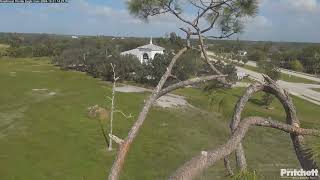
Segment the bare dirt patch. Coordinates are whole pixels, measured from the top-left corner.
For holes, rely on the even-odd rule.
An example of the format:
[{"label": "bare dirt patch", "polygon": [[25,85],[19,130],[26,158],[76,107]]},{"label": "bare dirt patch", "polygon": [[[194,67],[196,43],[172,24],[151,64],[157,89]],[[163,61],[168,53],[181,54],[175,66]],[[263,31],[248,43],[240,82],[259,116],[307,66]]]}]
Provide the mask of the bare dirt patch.
[{"label": "bare dirt patch", "polygon": [[[163,96],[156,101],[155,105],[161,107],[166,108],[170,108],[185,107],[190,106],[185,98],[186,97],[170,94],[166,94],[168,95]],[[140,87],[128,85],[124,85],[126,86],[116,87],[116,91],[118,92],[131,93],[150,92],[152,92],[152,90]]]},{"label": "bare dirt patch", "polygon": [[32,89],[32,94],[38,97],[39,98],[43,97],[43,98],[47,97],[54,96],[58,93],[56,92],[48,90],[50,89],[45,88],[42,88],[38,89]]}]

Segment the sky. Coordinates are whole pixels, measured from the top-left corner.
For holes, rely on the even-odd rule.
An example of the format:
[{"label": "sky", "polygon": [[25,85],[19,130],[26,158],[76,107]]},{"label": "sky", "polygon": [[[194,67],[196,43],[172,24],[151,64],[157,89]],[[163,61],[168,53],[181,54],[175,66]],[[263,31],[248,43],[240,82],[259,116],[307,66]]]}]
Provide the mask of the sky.
[{"label": "sky", "polygon": [[[0,4],[0,32],[44,33],[78,35],[100,35],[117,36],[158,37],[170,32],[175,32],[179,33],[179,27],[185,26],[172,15],[163,15],[152,18],[148,23],[134,17],[127,12],[126,0],[69,0],[68,4]],[[238,34],[232,37],[246,40],[271,41],[308,42],[320,42],[320,0],[259,0],[259,12],[257,16],[246,20],[245,28],[241,34]],[[188,9],[184,16],[191,18],[194,12]]]}]

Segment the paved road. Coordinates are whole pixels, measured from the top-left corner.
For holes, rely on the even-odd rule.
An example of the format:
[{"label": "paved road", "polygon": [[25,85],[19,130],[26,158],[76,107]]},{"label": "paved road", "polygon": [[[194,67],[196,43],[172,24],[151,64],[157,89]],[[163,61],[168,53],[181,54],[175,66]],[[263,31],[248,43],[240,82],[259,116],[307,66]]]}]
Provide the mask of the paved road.
[{"label": "paved road", "polygon": [[[281,87],[287,90],[292,94],[306,100],[315,104],[320,105],[320,93],[316,91],[312,90],[312,88],[319,88],[320,90],[320,85],[313,84],[293,83],[280,80],[276,82],[281,86],[279,87]],[[249,70],[245,69],[241,67],[236,67],[239,72],[244,72],[249,75],[249,77],[255,80],[262,82],[264,81],[263,76],[259,73]]]},{"label": "paved road", "polygon": [[[319,88],[320,90],[320,85],[314,84],[294,83],[293,83],[280,80],[277,82],[281,88],[285,89],[292,94],[315,104],[320,105],[320,93],[311,89],[315,88]],[[249,77],[255,80],[262,82],[264,81],[263,77],[260,73],[250,70],[240,67],[236,66],[236,68],[238,71],[239,72],[243,72],[249,75]],[[216,61],[216,60],[211,58],[212,61]]]}]

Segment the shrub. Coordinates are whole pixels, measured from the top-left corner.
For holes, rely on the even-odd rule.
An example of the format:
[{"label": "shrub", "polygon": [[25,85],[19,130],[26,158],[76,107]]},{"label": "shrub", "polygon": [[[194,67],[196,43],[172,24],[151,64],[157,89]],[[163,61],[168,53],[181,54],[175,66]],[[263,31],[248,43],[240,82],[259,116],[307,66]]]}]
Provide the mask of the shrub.
[{"label": "shrub", "polygon": [[290,62],[290,67],[292,70],[302,72],[304,70],[304,66],[302,64],[299,60],[295,60]]}]

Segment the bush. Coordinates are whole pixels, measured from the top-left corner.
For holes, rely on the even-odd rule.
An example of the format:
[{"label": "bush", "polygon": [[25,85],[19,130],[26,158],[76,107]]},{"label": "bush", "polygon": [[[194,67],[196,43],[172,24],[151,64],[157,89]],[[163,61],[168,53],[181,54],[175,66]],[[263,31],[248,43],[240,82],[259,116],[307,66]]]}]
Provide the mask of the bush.
[{"label": "bush", "polygon": [[24,57],[31,57],[33,56],[32,52],[32,48],[29,46],[23,46],[19,47],[10,47],[7,51],[7,55],[11,57],[19,58]]},{"label": "bush", "polygon": [[290,68],[295,71],[303,72],[304,68],[304,67],[300,61],[298,60],[293,60],[295,61],[291,61],[290,64]]},{"label": "bush", "polygon": [[[172,59],[175,54],[166,52],[164,55],[158,54],[153,58],[155,59],[150,59],[146,62],[142,64],[141,69],[137,73],[137,82],[146,84],[154,86],[158,83],[162,76],[165,72]],[[200,58],[200,54],[196,51],[190,51],[180,57],[173,69],[171,78],[169,79],[168,83],[172,83],[178,81],[182,81],[194,76],[198,75],[199,70],[202,65]]]}]

